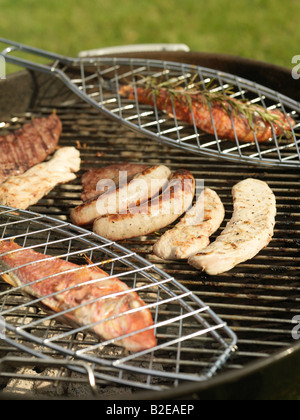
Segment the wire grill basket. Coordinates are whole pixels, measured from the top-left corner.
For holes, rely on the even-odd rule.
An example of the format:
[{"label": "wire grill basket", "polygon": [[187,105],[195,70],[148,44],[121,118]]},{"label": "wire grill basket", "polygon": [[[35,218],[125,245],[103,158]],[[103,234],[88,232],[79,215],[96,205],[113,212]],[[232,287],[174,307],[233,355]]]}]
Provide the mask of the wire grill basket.
[{"label": "wire grill basket", "polygon": [[[109,276],[116,277],[127,284],[130,288],[138,293],[152,313],[155,333],[158,340],[157,346],[149,350],[132,353],[114,345],[114,340],[102,341],[91,333],[88,326],[67,326],[60,322],[60,313],[49,313],[45,307],[41,306],[39,299],[23,295],[21,287],[11,287],[0,280],[0,317],[2,324],[1,339],[37,358],[44,359],[49,349],[54,350],[65,363],[76,369],[82,362],[85,370],[97,380],[145,389],[158,390],[174,386],[187,381],[202,381],[214,375],[217,370],[221,368],[236,348],[236,336],[214,312],[190,291],[181,285],[172,277],[168,275],[133,252],[129,251],[122,246],[61,220],[27,211],[23,211],[1,206],[0,211],[0,240],[13,240],[24,248],[28,248],[55,258],[61,258],[77,264],[102,267]],[[0,266],[0,276],[6,273]]]},{"label": "wire grill basket", "polygon": [[[77,58],[71,58],[51,53],[0,38],[0,41],[11,45],[1,52],[7,61],[31,69],[48,73],[61,79],[76,94],[107,116],[134,130],[150,138],[183,150],[199,154],[259,165],[263,165],[287,167],[300,167],[299,135],[299,103],[275,91],[253,82],[230,74],[203,67],[171,62],[130,58],[111,58],[107,57]],[[218,92],[224,92],[229,86],[232,90],[231,98],[246,100],[251,104],[259,105],[265,110],[279,110],[286,118],[291,117],[295,122],[295,126],[291,128],[290,136],[277,135],[272,122],[271,124],[272,134],[267,142],[260,143],[254,135],[254,141],[244,143],[240,142],[236,134],[234,142],[219,137],[216,130],[214,135],[204,133],[196,127],[195,123],[190,125],[181,122],[174,111],[173,118],[158,110],[156,104],[152,107],[138,104],[136,92],[134,100],[128,100],[119,94],[119,86],[130,83],[135,83],[141,77],[154,77],[167,81],[171,79],[181,81],[185,87],[197,78],[204,86],[208,86],[213,80],[216,85],[214,89]],[[10,54],[15,51],[21,51],[36,56],[42,57],[54,61],[49,65],[40,64]],[[233,131],[237,131],[232,119]],[[215,125],[214,118],[211,114],[213,127]]]}]

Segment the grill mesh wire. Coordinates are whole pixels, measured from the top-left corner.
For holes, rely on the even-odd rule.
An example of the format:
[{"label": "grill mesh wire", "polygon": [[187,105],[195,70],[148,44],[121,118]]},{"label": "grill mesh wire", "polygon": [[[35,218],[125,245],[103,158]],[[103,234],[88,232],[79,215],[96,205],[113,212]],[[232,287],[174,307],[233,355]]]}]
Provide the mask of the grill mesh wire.
[{"label": "grill mesh wire", "polygon": [[[299,143],[297,138],[298,120],[289,140],[276,136],[273,125],[271,141],[260,144],[256,137],[255,142],[241,143],[237,138],[233,141],[222,140],[217,134],[209,135],[202,132],[195,125],[195,115],[193,116],[194,126],[187,125],[176,118],[176,110],[172,111],[174,119],[163,116],[156,107],[152,110],[139,104],[135,92],[135,100],[128,101],[119,95],[119,86],[128,83],[136,83],[142,78],[150,77],[154,74],[160,81],[164,82],[172,80],[183,81],[181,86],[187,87],[195,82],[202,82],[204,89],[212,83],[217,84],[212,91],[217,92],[222,92],[231,87],[235,90],[231,97],[240,100],[248,99],[249,103],[258,105],[268,110],[279,110],[286,116],[291,116],[298,119],[299,104],[271,90],[231,75],[200,67],[193,72],[191,67],[183,65],[178,67],[167,62],[164,68],[158,70],[158,65],[150,62],[144,66],[140,66],[125,62],[130,70],[119,70],[119,64],[109,66],[104,64],[91,76],[89,66],[81,65],[81,78],[73,83],[78,83],[78,88],[122,121],[123,120],[133,129],[139,129],[146,135],[160,140],[165,143],[179,148],[188,151],[235,161],[255,162],[257,164],[288,166],[299,166]],[[108,85],[112,92],[110,96],[103,95],[103,85],[105,86],[105,79],[99,79],[99,73],[105,75],[110,74],[111,79]],[[216,131],[216,122],[211,114],[214,128]],[[232,120],[235,132],[237,130]],[[197,77],[194,81],[195,74]]]},{"label": "grill mesh wire", "polygon": [[[40,300],[32,298],[27,302],[22,302],[18,305],[15,301],[11,302],[11,295],[20,294],[22,288],[9,289],[0,293],[3,300],[1,316],[5,318],[7,330],[18,336],[35,342],[39,345],[56,349],[63,354],[90,361],[97,365],[109,367],[114,372],[111,379],[121,383],[156,389],[160,388],[152,385],[152,376],[176,380],[200,380],[213,374],[227,359],[235,344],[235,337],[221,320],[206,306],[171,277],[158,270],[151,264],[146,264],[133,252],[128,252],[110,241],[101,241],[96,236],[84,231],[79,231],[65,222],[53,221],[44,216],[13,211],[3,209],[0,215],[2,232],[0,237],[9,240],[13,239],[25,248],[32,248],[36,251],[49,255],[54,259],[59,257],[80,265],[86,264],[85,255],[92,266],[104,267],[109,277],[116,277],[126,282],[131,289],[136,291],[153,313],[155,331],[159,341],[156,349],[133,354],[126,354],[123,349],[110,348],[109,344],[114,344],[114,340],[100,341],[87,334],[88,328],[84,327],[56,331],[53,322],[60,318],[57,314],[35,317],[33,306]],[[186,351],[185,347],[198,348],[195,352],[201,353],[202,334],[209,343],[216,358],[203,376],[180,366]],[[146,375],[145,379],[130,380],[125,378],[122,369]],[[83,335],[82,342],[70,349],[70,337]],[[162,360],[168,354],[167,371]],[[95,366],[95,375],[102,377]],[[44,335],[40,337],[41,329]],[[145,367],[141,367],[142,360]],[[219,346],[215,346],[214,340]]]},{"label": "grill mesh wire", "polygon": [[[233,75],[201,67],[194,68],[188,65],[166,62],[162,64],[153,60],[117,59],[102,58],[91,64],[85,61],[76,62],[74,67],[80,67],[80,77],[66,66],[61,69],[69,75],[68,86],[74,86],[97,108],[116,119],[130,128],[165,144],[177,147],[182,150],[233,161],[246,162],[265,165],[275,165],[287,167],[300,167],[300,153],[298,137],[300,104],[277,92]],[[204,89],[214,83],[213,92],[220,93],[229,88],[234,91],[230,96],[235,99],[245,101],[259,106],[266,110],[277,110],[287,117],[292,117],[296,123],[295,127],[291,127],[291,138],[277,136],[272,122],[272,137],[269,141],[260,143],[256,136],[253,142],[242,143],[236,136],[234,141],[230,141],[219,138],[216,129],[216,122],[211,114],[215,135],[210,135],[200,131],[195,124],[197,116],[193,115],[194,125],[186,124],[176,118],[176,108],[172,109],[173,119],[159,112],[155,104],[153,109],[138,103],[136,90],[134,100],[124,99],[119,93],[120,86],[133,83],[134,87],[141,79],[155,76],[159,82],[181,81],[181,87],[187,87],[200,81]],[[235,133],[237,128],[231,118]]]},{"label": "grill mesh wire", "polygon": [[[267,181],[275,193],[277,200],[278,212],[274,238],[270,245],[253,260],[245,263],[228,273],[214,277],[209,277],[193,269],[183,262],[166,264],[151,255],[151,247],[156,239],[155,235],[126,241],[124,245],[164,270],[169,275],[175,278],[212,308],[237,333],[239,350],[226,366],[227,370],[240,369],[249,363],[269,356],[277,350],[294,343],[291,335],[292,317],[298,314],[299,300],[299,246],[300,242],[299,227],[299,175],[297,171],[275,168],[271,170],[250,166],[242,166],[229,162],[222,162],[222,167],[217,160],[199,157],[157,144],[101,117],[98,113],[85,104],[79,102],[73,106],[57,104],[56,109],[64,124],[64,131],[61,138],[60,146],[70,145],[79,146],[83,162],[82,173],[90,168],[122,161],[143,162],[150,164],[164,163],[173,170],[183,167],[191,170],[196,177],[205,178],[205,185],[215,189],[220,194],[226,209],[226,218],[224,224],[229,220],[232,211],[231,188],[234,184],[244,178],[251,176]],[[61,368],[46,369],[42,368],[26,369],[25,367],[14,369],[12,374],[8,366],[15,366],[14,362],[8,361],[1,378],[3,387],[9,385],[7,376],[18,382],[22,380],[23,393],[27,391],[24,383],[32,381],[31,392],[43,392],[38,385],[42,379],[51,384],[54,377],[57,381],[54,390],[50,385],[44,388],[49,392],[75,393],[73,384],[89,383],[85,368],[79,369],[79,374],[70,373],[63,362]],[[67,185],[59,186],[32,209],[38,213],[57,217],[64,222],[68,220],[70,208],[80,203],[80,178]],[[34,115],[47,114],[53,110],[44,104],[35,109],[6,121],[5,129],[12,130]],[[207,354],[211,358],[211,348],[197,349],[201,353],[201,361],[195,362],[195,349],[188,348],[180,362],[188,368],[196,362],[197,367],[206,368],[206,362],[203,356]],[[40,318],[41,313],[34,308],[25,307],[16,321],[21,325],[29,316],[30,322]],[[50,322],[45,329],[40,326],[36,331],[39,337],[44,337],[49,333],[66,332],[65,328]],[[1,356],[25,355],[21,348],[17,349],[7,343],[0,342],[0,352]],[[81,333],[71,337],[64,344],[66,348],[79,347],[86,344]],[[60,357],[56,350],[36,343],[33,349],[48,356]],[[119,375],[119,371],[106,367],[101,367],[101,374]],[[25,300],[18,294],[14,294],[10,305],[15,305]],[[118,392],[130,392],[132,387],[120,382]],[[101,389],[110,382],[108,378],[96,378]],[[25,336],[19,344],[29,345]],[[158,364],[169,359],[169,354],[162,360],[157,360]],[[89,343],[94,344],[94,338],[88,336]],[[39,379],[36,375],[36,371],[42,372]],[[73,357],[69,355],[66,359],[72,361]],[[86,392],[91,392],[89,384]]]},{"label": "grill mesh wire", "polygon": [[[300,167],[300,153],[298,135],[299,124],[298,117],[300,107],[299,103],[277,92],[243,78],[222,72],[198,66],[153,60],[117,58],[109,58],[105,57],[85,59],[65,57],[0,38],[0,41],[9,45],[2,53],[6,60],[11,63],[50,74],[55,75],[63,81],[67,87],[103,113],[132,129],[153,139],[177,147],[182,150],[241,162],[249,162],[265,165],[275,165],[287,167]],[[215,90],[221,92],[230,86],[235,90],[231,97],[241,100],[246,100],[261,107],[266,110],[280,110],[286,117],[291,116],[296,120],[296,127],[291,127],[291,138],[276,135],[275,124],[271,123],[272,129],[272,135],[269,141],[260,143],[256,136],[253,142],[241,143],[236,134],[237,128],[231,116],[235,138],[233,142],[220,139],[216,130],[216,122],[210,110],[215,135],[206,135],[196,128],[196,115],[192,115],[194,124],[186,126],[176,118],[176,109],[172,113],[174,118],[170,119],[160,115],[155,104],[154,110],[144,109],[138,104],[136,91],[134,101],[127,101],[119,95],[119,88],[122,84],[135,83],[142,78],[155,77],[164,82],[172,80],[181,81],[185,88],[195,81],[201,82],[205,88],[214,80],[217,84]],[[40,65],[31,60],[32,56],[37,57],[43,57],[53,61],[52,65]],[[28,52],[29,58],[21,58],[11,54],[16,51]],[[106,95],[109,90],[111,95]]]}]

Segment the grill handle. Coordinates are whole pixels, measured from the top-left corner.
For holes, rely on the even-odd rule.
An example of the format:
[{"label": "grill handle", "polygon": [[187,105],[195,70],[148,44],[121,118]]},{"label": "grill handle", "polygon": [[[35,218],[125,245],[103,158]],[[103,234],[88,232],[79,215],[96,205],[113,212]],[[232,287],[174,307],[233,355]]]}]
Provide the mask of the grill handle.
[{"label": "grill handle", "polygon": [[[0,37],[0,42],[10,45],[0,53],[2,55],[5,57],[10,53],[14,51],[20,51],[28,53],[49,59],[63,62],[67,64],[71,64],[75,61],[72,58],[62,55],[46,51],[46,50],[41,49],[25,45],[25,44],[20,43],[13,41]],[[27,62],[27,60],[19,59],[15,60],[18,64],[18,61],[23,62]]]},{"label": "grill handle", "polygon": [[156,43],[151,44],[139,44],[129,45],[110,47],[95,49],[87,50],[79,52],[78,57],[83,58],[100,56],[109,55],[121,54],[125,53],[148,52],[160,52],[164,51],[175,52],[189,52],[190,48],[185,44],[172,44]]}]

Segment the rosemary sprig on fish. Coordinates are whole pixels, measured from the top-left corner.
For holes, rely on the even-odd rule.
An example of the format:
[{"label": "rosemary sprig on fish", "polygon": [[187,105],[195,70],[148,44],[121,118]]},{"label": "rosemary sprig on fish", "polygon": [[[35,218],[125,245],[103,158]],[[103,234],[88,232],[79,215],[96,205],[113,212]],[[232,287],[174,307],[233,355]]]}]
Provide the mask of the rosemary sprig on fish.
[{"label": "rosemary sprig on fish", "polygon": [[175,115],[177,119],[196,126],[206,133],[214,134],[221,139],[244,142],[265,142],[274,136],[290,138],[292,134],[292,128],[295,124],[295,120],[276,109],[266,109],[262,106],[252,103],[246,99],[235,99],[232,85],[221,90],[213,79],[205,87],[202,81],[196,82],[197,75],[193,75],[187,85],[185,79],[172,78],[168,80],[161,81],[154,77],[142,78],[133,84],[129,84],[121,87],[119,93],[130,100],[137,99],[139,103],[152,106],[156,105],[159,110],[164,111],[171,117]]}]

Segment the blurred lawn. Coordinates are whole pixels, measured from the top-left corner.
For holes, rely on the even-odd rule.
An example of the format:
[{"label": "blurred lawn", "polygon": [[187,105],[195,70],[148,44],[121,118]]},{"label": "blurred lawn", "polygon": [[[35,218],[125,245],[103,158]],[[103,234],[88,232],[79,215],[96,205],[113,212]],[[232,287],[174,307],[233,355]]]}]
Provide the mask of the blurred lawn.
[{"label": "blurred lawn", "polygon": [[165,1],[159,0],[87,0],[83,1],[73,0],[0,0],[0,36],[44,49],[71,56],[76,56],[79,50],[118,45],[155,42],[174,43],[186,43],[193,50],[237,55],[281,65],[291,68],[292,56],[300,54],[300,33],[298,26],[300,15],[300,0],[169,0]]}]

